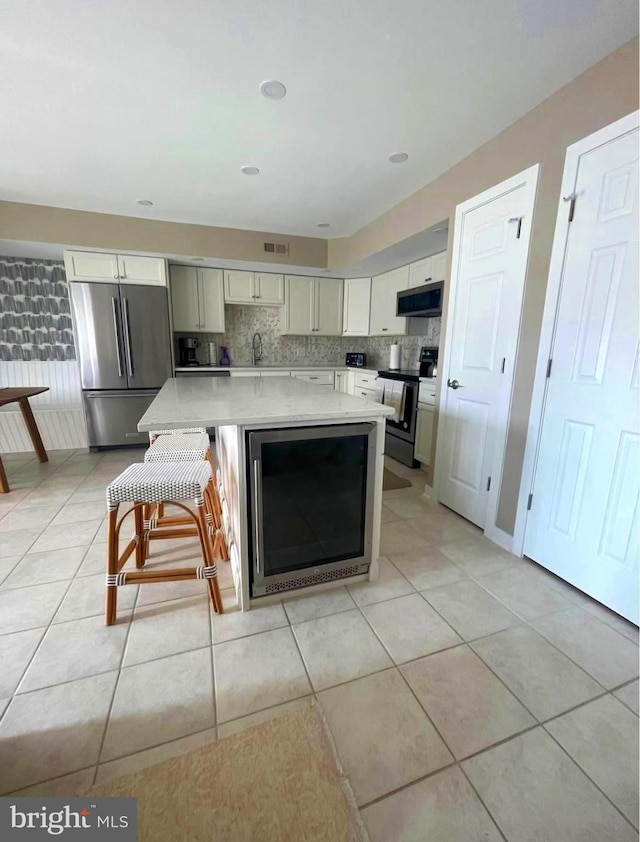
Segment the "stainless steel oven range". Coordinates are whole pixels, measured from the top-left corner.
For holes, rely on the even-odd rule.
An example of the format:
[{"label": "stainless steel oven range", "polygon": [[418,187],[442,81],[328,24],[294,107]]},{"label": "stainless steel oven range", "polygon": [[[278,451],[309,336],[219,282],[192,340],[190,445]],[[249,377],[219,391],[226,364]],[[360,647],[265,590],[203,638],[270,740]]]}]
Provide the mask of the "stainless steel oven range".
[{"label": "stainless steel oven range", "polygon": [[250,584],[252,598],[368,572],[371,559],[376,423],[355,423],[335,426],[320,426],[252,431],[246,432],[248,504],[250,530]]},{"label": "stainless steel oven range", "polygon": [[438,348],[421,347],[418,368],[401,370],[382,370],[378,372],[378,388],[383,391],[384,402],[389,403],[388,394],[393,392],[393,384],[402,384],[401,392],[395,399],[396,417],[388,418],[386,422],[385,453],[403,464],[413,468],[418,468],[420,463],[414,458],[415,443],[417,427],[417,409],[420,377],[434,377],[437,370]]}]

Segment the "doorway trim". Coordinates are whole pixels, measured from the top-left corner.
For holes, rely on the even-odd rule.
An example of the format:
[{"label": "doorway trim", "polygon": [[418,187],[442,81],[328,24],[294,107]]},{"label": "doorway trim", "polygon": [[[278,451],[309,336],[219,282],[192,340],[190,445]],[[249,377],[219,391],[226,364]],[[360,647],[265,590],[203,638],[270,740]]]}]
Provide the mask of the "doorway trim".
[{"label": "doorway trim", "polygon": [[519,556],[523,555],[528,509],[528,499],[533,487],[546,400],[548,378],[547,371],[555,330],[569,230],[569,204],[574,195],[580,159],[583,154],[634,130],[639,126],[639,111],[635,111],[567,147],[562,183],[560,193],[543,314],[525,448],[512,545],[512,552]]},{"label": "doorway trim", "polygon": [[522,304],[524,300],[527,282],[531,235],[540,165],[536,164],[457,205],[455,215],[449,292],[446,303],[445,340],[440,366],[440,381],[434,483],[435,497],[439,499],[443,468],[444,426],[443,397],[446,393],[448,375],[451,358],[449,339],[452,335],[454,314],[459,275],[464,216],[472,211],[521,187],[526,187],[529,210],[522,222],[521,235],[526,250],[525,275],[523,279],[520,315],[517,328],[510,338],[509,354],[505,370],[509,383],[509,389],[504,388],[500,403],[491,476],[495,478],[488,493],[484,532],[488,538],[507,550],[512,549],[512,537],[496,526],[495,522],[499,499],[510,414],[515,370],[522,317]]}]

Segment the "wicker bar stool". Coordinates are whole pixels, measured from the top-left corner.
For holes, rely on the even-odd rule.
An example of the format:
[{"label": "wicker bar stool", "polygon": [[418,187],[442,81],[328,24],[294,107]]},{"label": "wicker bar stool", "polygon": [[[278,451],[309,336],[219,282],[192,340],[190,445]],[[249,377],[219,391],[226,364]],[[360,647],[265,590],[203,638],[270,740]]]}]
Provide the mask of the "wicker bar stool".
[{"label": "wicker bar stool", "polygon": [[[163,463],[197,461],[207,461],[212,467],[211,478],[206,491],[206,515],[214,541],[214,548],[222,560],[228,561],[229,557],[222,527],[222,510],[215,479],[209,439],[207,433],[178,433],[170,435],[159,435],[144,455],[145,463]],[[155,516],[154,524],[160,527],[185,524],[184,516],[165,516],[163,504],[158,504],[154,512],[148,511],[145,516],[151,521]]]},{"label": "wicker bar stool", "polygon": [[[134,464],[123,471],[107,488],[108,526],[105,624],[112,625],[116,620],[118,588],[128,584],[152,583],[193,579],[206,579],[214,610],[218,613],[223,613],[222,601],[218,584],[216,562],[205,510],[205,493],[211,477],[211,466],[205,461]],[[144,571],[145,564],[149,539],[184,538],[194,536],[199,538],[204,565],[197,567]],[[158,528],[144,518],[144,507],[161,503],[170,503],[183,509],[187,525],[171,528]],[[134,536],[119,554],[119,537],[123,522],[130,513],[134,513]],[[124,564],[135,553],[136,570],[123,571]],[[121,503],[132,504],[122,516],[118,517]],[[195,513],[187,506],[186,502],[194,502],[196,509]]]}]

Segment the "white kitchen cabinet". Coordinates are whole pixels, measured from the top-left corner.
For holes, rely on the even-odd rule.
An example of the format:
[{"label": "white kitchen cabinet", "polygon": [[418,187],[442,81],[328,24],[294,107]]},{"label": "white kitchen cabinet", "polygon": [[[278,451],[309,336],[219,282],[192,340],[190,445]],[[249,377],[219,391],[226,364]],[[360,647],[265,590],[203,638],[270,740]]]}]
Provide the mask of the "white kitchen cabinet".
[{"label": "white kitchen cabinet", "polygon": [[292,377],[299,379],[308,381],[320,386],[327,386],[334,387],[334,372],[324,370],[320,371],[312,370],[294,370],[292,373]]},{"label": "white kitchen cabinet", "polygon": [[342,335],[342,304],[343,288],[341,279],[286,275],[285,280],[285,305],[281,313],[281,333],[296,335]]},{"label": "white kitchen cabinet", "polygon": [[397,293],[408,288],[409,284],[409,267],[405,266],[372,278],[371,293],[370,328],[370,336],[384,336],[405,335],[407,331],[407,318],[396,316]]},{"label": "white kitchen cabinet", "polygon": [[226,303],[247,304],[254,304],[254,273],[249,271],[229,270],[224,270],[224,298]]},{"label": "white kitchen cabinet", "polygon": [[261,377],[289,377],[291,374],[291,372],[287,370],[283,371],[278,370],[276,371],[272,371],[262,370],[260,374]]},{"label": "white kitchen cabinet", "polygon": [[446,280],[448,260],[448,252],[445,251],[432,256],[432,276],[434,281],[442,281]]},{"label": "white kitchen cabinet", "polygon": [[344,393],[349,393],[349,371],[335,371],[335,377],[334,386],[335,390]]},{"label": "white kitchen cabinet", "polygon": [[200,301],[200,330],[209,333],[225,333],[225,319],[223,285],[223,273],[221,269],[203,268],[197,269]]},{"label": "white kitchen cabinet", "polygon": [[199,331],[200,318],[199,307],[199,295],[196,268],[183,266],[170,266],[170,283],[173,329],[178,332],[194,332]]},{"label": "white kitchen cabinet", "polygon": [[343,279],[329,278],[315,278],[315,334],[320,335],[342,335],[343,286]]},{"label": "white kitchen cabinet", "polygon": [[67,281],[88,281],[109,282],[118,281],[119,277],[117,258],[117,254],[110,254],[94,252],[64,250],[64,257],[65,269]]},{"label": "white kitchen cabinet", "polygon": [[172,266],[170,270],[173,329],[177,332],[192,333],[196,332],[223,333],[225,329],[223,285],[223,270],[182,266]]},{"label": "white kitchen cabinet", "polygon": [[224,295],[226,303],[255,305],[262,306],[281,306],[284,302],[284,278],[282,274],[265,273],[235,270],[224,270]]},{"label": "white kitchen cabinet", "polygon": [[423,464],[428,466],[431,461],[431,453],[433,438],[434,412],[433,407],[419,407],[417,411],[417,422],[414,458]]},{"label": "white kitchen cabinet", "polygon": [[230,377],[253,377],[257,378],[261,376],[261,372],[256,369],[252,370],[245,370],[241,371],[233,370],[230,371]]},{"label": "white kitchen cabinet", "polygon": [[162,258],[133,255],[121,255],[109,253],[86,251],[64,250],[64,259],[67,281],[102,282],[117,282],[143,285],[145,284],[166,286],[166,261]]},{"label": "white kitchen cabinet", "polygon": [[447,266],[447,252],[445,251],[422,259],[409,265],[409,288],[420,286],[426,283],[440,281],[444,280]]},{"label": "white kitchen cabinet", "polygon": [[166,261],[161,258],[131,255],[117,255],[120,284],[157,285],[166,286]]},{"label": "white kitchen cabinet", "polygon": [[379,399],[377,390],[373,389],[366,389],[356,386],[354,393],[356,397],[362,397],[366,398],[375,402],[380,402]]},{"label": "white kitchen cabinet", "polygon": [[284,278],[283,274],[263,273],[256,272],[254,278],[254,290],[255,298],[254,303],[263,306],[280,306],[284,304]]},{"label": "white kitchen cabinet", "polygon": [[315,331],[314,312],[315,288],[315,279],[307,276],[285,275],[285,305],[281,312],[281,333],[299,335],[313,335]]},{"label": "white kitchen cabinet", "polygon": [[343,336],[369,336],[369,324],[371,297],[371,278],[353,278],[344,280],[343,313]]}]

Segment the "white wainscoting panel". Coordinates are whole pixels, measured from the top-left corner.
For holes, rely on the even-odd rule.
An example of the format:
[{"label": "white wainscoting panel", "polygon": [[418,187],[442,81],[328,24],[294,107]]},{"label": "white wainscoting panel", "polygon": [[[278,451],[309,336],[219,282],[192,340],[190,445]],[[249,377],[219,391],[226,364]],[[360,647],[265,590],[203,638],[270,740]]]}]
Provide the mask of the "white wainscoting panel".
[{"label": "white wainscoting panel", "polygon": [[[87,446],[87,436],[82,405],[79,373],[77,363],[73,361],[65,362],[25,362],[0,362],[0,387],[49,386],[49,391],[30,399],[43,441],[48,450],[80,448]],[[0,411],[0,452],[6,453],[28,451],[33,448],[17,404],[11,404]]]}]

